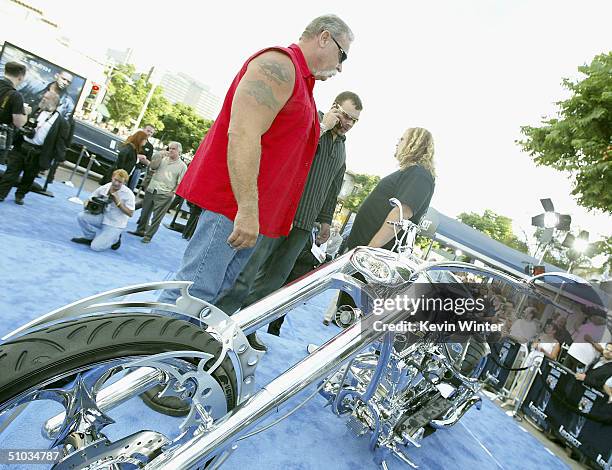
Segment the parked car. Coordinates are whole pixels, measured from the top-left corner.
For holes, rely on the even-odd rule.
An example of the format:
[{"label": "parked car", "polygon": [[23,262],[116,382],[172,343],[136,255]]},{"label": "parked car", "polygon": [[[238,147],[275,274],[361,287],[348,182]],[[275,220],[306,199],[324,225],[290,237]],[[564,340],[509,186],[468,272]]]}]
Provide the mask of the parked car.
[{"label": "parked car", "polygon": [[[71,145],[71,152],[67,152],[67,160],[75,164],[82,149],[85,148],[89,154],[96,155],[96,160],[101,166],[94,165],[91,170],[93,172],[103,174],[116,162],[120,145],[124,142],[124,139],[106,130],[79,119],[75,119],[73,137]],[[85,155],[79,164],[85,168],[89,162],[89,158]]]}]

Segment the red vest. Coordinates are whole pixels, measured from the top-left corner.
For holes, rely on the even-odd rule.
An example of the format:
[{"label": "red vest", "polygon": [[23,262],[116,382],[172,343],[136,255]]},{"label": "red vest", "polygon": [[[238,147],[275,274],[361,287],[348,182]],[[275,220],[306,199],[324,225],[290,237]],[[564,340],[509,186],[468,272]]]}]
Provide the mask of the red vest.
[{"label": "red vest", "polygon": [[261,138],[261,156],[258,180],[259,212],[260,233],[269,237],[280,237],[288,234],[317,148],[320,130],[316,107],[313,96],[314,78],[309,70],[303,54],[297,45],[293,44],[289,48],[275,47],[262,50],[250,57],[243,66],[227,92],[220,114],[196,152],[194,158],[177,190],[177,194],[205,209],[222,214],[233,221],[237,212],[237,204],[231,187],[227,163],[228,130],[232,103],[235,91],[251,60],[267,50],[278,50],[284,52],[290,57],[295,67],[295,85],[291,97],[277,115],[270,128]]}]

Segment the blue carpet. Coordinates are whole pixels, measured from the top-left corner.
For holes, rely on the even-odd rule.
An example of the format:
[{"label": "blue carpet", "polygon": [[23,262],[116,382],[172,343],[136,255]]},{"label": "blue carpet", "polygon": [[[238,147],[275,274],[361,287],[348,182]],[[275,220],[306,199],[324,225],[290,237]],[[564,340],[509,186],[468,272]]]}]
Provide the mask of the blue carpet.
[{"label": "blue carpet", "polygon": [[[80,235],[75,217],[81,207],[66,200],[77,191],[58,183],[50,186],[56,197],[49,198],[36,194],[28,194],[25,207],[12,203],[12,194],[0,206],[0,263],[2,282],[0,289],[0,337],[18,326],[51,310],[84,297],[125,285],[169,279],[178,266],[186,243],[178,234],[162,226],[150,245],[143,245],[138,238],[124,234],[122,247],[117,251],[94,253],[86,247],[71,243],[69,238]],[[240,442],[224,468],[252,470],[311,469],[376,469],[365,438],[355,439],[345,426],[345,419],[336,417],[325,407],[322,397],[318,396],[289,418],[271,429]],[[481,412],[471,409],[459,424],[448,430],[438,431],[423,441],[422,448],[410,450],[409,455],[420,468],[431,469],[449,468],[514,469],[568,468],[563,462],[551,454],[534,438],[485,398]],[[331,294],[325,293],[296,308],[287,318],[281,338],[260,333],[269,350],[258,369],[257,382],[261,387],[303,357],[307,342],[322,343],[338,331],[322,327],[321,318]],[[36,428],[41,416],[50,416],[58,411],[57,405],[45,402],[30,406],[10,426],[10,431],[0,438],[0,448],[43,448],[47,445]],[[174,430],[178,419],[165,417],[161,422],[136,398],[110,412],[114,419],[127,425],[121,428],[111,424],[105,431],[113,439],[146,427],[169,433]],[[408,468],[398,461],[390,461],[390,469]],[[289,406],[297,404],[304,394],[290,402]],[[133,217],[128,229],[133,229],[137,217]],[[10,470],[17,470],[20,466],[10,465]]]}]

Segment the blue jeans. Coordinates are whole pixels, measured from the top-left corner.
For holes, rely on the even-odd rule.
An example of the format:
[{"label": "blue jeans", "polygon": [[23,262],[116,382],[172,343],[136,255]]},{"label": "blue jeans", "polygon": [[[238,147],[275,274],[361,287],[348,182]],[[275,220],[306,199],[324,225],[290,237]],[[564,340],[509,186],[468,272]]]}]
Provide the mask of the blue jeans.
[{"label": "blue jeans", "polygon": [[254,252],[233,286],[228,290],[223,292],[215,305],[230,316],[239,309],[250,305],[282,287],[292,270],[302,250],[311,238],[311,232],[294,227],[286,237],[274,238],[265,237],[258,243]]},{"label": "blue jeans", "polygon": [[103,214],[94,215],[84,211],[77,214],[77,219],[85,238],[92,240],[90,248],[95,251],[103,251],[109,249],[112,245],[118,241],[120,236],[124,229],[102,224]]},{"label": "blue jeans", "polygon": [[260,270],[284,238],[274,238],[265,237],[257,244],[256,248],[240,274],[237,278],[234,285],[227,290],[222,291],[222,294],[215,305],[229,315],[231,315],[244,306],[244,302],[249,295]]},{"label": "blue jeans", "polygon": [[[175,280],[193,281],[193,285],[188,289],[191,295],[210,303],[214,304],[222,292],[232,287],[236,279],[253,252],[254,248],[235,250],[228,245],[227,240],[233,230],[234,222],[220,214],[205,209],[201,215],[193,235],[186,248],[180,269],[176,275]],[[160,302],[174,303],[180,294],[180,290],[165,290],[159,298]],[[262,238],[260,234],[258,241]]]},{"label": "blue jeans", "polygon": [[139,181],[142,170],[139,168],[134,168],[134,169],[130,177],[128,182],[128,186],[130,190],[135,191],[135,189]]}]

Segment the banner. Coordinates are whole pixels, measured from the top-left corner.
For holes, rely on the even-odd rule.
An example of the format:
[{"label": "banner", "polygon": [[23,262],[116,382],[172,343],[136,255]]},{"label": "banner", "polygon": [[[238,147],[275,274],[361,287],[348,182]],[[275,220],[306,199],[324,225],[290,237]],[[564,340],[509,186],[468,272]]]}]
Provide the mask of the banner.
[{"label": "banner", "polygon": [[590,460],[594,464],[603,469],[609,469],[612,457],[612,404],[608,403],[607,395],[602,391],[591,388],[576,380],[573,373],[557,363],[545,358],[540,368],[542,374],[537,374],[530,390],[522,406],[523,413],[528,416],[545,430],[549,430],[563,440],[566,445],[575,449]]},{"label": "banner", "polygon": [[0,58],[0,77],[4,77],[4,66],[9,61],[21,63],[27,67],[25,80],[16,89],[22,94],[25,103],[30,105],[33,110],[37,109],[43,95],[50,89],[59,95],[60,101],[57,110],[65,119],[70,120],[72,117],[86,81],[84,77],[77,75],[70,71],[5,41]]},{"label": "banner", "polygon": [[514,364],[520,349],[520,344],[508,338],[504,338],[502,342],[491,346],[491,353],[488,357],[485,367],[481,375],[481,379],[483,380],[498,392],[503,388],[513,369],[521,366]]}]

